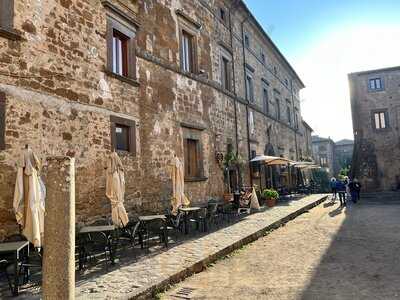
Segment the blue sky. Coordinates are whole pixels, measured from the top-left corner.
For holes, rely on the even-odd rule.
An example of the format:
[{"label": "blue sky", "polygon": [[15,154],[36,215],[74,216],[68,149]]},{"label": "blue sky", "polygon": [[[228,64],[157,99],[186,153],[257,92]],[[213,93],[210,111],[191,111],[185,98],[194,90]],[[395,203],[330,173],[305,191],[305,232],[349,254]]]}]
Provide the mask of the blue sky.
[{"label": "blue sky", "polygon": [[347,73],[363,70],[400,65],[400,0],[335,0],[288,0],[284,1],[256,0],[244,0],[249,8],[304,81],[307,87],[302,93],[302,104],[303,114],[307,122],[311,124],[317,134],[331,137],[335,140],[346,138],[352,138],[352,128],[347,79]]}]

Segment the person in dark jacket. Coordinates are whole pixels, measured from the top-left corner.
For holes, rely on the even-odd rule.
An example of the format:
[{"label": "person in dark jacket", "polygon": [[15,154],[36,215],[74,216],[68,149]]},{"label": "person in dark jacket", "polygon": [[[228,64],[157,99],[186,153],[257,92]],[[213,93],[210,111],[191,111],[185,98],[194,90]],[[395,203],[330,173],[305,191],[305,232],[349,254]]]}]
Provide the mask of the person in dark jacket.
[{"label": "person in dark jacket", "polygon": [[337,197],[336,182],[336,178],[334,177],[332,177],[330,183],[330,185],[332,193],[333,198],[335,201]]},{"label": "person in dark jacket", "polygon": [[336,189],[339,196],[340,204],[340,206],[346,206],[346,185],[340,180],[336,180]]}]

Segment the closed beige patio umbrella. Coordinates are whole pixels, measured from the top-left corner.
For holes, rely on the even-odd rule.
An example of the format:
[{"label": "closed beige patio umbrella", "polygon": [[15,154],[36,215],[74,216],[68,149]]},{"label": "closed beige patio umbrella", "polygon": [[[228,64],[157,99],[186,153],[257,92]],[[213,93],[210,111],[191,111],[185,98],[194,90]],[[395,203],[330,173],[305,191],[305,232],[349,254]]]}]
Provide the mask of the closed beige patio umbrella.
[{"label": "closed beige patio umbrella", "polygon": [[22,227],[22,234],[36,247],[42,247],[43,243],[44,224],[45,202],[46,192],[45,187],[40,177],[40,173],[41,165],[39,160],[33,151],[26,145],[17,164],[17,176],[14,194],[13,207],[18,224]]},{"label": "closed beige patio umbrella", "polygon": [[171,174],[173,187],[173,196],[171,200],[172,212],[172,214],[176,215],[177,214],[180,207],[184,206],[188,206],[190,203],[189,199],[185,196],[184,191],[184,167],[180,160],[176,157],[175,156],[172,162],[172,170]]},{"label": "closed beige patio umbrella", "polygon": [[119,227],[123,227],[127,225],[129,221],[129,219],[124,206],[125,184],[124,173],[124,169],[122,163],[120,159],[114,150],[110,155],[107,162],[106,192],[106,196],[107,196],[111,203],[112,213],[112,220],[114,224]]}]

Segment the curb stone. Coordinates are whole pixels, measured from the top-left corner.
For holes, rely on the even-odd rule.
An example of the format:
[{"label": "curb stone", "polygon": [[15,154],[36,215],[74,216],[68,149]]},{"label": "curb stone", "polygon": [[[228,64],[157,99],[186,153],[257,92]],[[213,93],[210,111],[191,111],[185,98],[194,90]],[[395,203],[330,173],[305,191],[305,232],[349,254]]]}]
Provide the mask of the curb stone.
[{"label": "curb stone", "polygon": [[205,258],[178,272],[166,279],[158,283],[139,291],[137,291],[121,299],[136,299],[140,300],[149,299],[154,299],[155,294],[166,290],[169,286],[177,283],[194,274],[202,271],[210,264],[240,248],[264,236],[270,231],[280,227],[281,225],[285,224],[300,215],[306,212],[325,201],[328,197],[328,195],[323,195],[313,202],[299,209],[259,230],[224,248]]}]

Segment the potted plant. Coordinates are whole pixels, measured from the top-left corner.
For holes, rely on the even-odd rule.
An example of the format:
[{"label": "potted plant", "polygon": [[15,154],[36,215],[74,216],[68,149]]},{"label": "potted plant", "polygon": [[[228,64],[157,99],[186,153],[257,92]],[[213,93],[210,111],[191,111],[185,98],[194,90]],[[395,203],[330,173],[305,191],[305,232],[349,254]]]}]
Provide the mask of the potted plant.
[{"label": "potted plant", "polygon": [[279,195],[277,191],[273,189],[265,189],[262,194],[264,195],[262,196],[266,199],[266,203],[268,207],[272,207],[276,205],[276,200],[278,199]]}]

